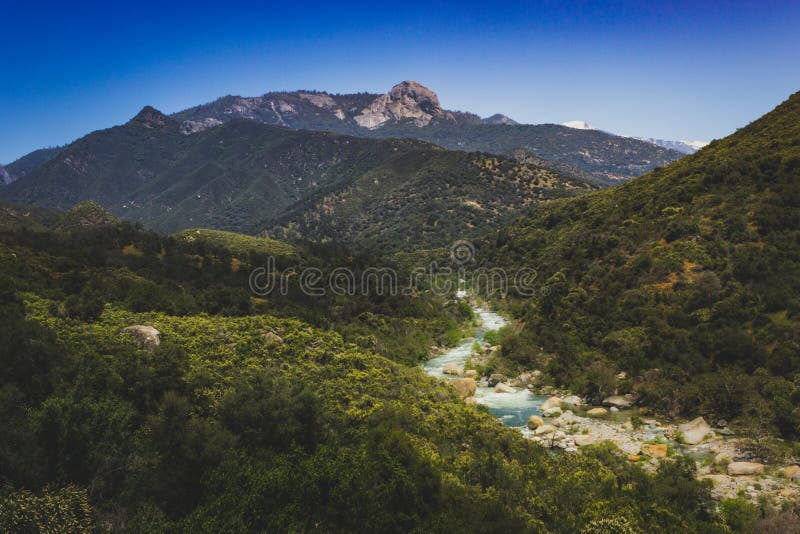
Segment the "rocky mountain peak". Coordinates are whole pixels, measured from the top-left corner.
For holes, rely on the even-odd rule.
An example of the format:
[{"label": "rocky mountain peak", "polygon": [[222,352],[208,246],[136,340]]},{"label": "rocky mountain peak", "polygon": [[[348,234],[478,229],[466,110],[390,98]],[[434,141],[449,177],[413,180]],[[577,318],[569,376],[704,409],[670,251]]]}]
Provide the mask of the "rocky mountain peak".
[{"label": "rocky mountain peak", "polygon": [[378,96],[370,105],[362,110],[354,119],[358,125],[370,129],[375,129],[390,121],[397,122],[411,118],[416,126],[426,126],[434,118],[454,120],[452,114],[442,109],[437,96],[432,90],[415,81],[408,80],[395,85],[387,94]]},{"label": "rocky mountain peak", "polygon": [[164,127],[170,119],[160,111],[150,106],[146,106],[128,123],[130,124],[134,123],[149,128],[154,129],[158,128],[159,129]]},{"label": "rocky mountain peak", "polygon": [[482,120],[483,123],[490,124],[495,124],[516,125],[520,123],[502,114],[498,113],[493,115]]},{"label": "rocky mountain peak", "polygon": [[435,92],[415,81],[411,80],[407,80],[397,84],[390,90],[389,95],[393,100],[398,101],[413,102],[423,110],[430,113],[434,113],[441,110],[439,99]]}]

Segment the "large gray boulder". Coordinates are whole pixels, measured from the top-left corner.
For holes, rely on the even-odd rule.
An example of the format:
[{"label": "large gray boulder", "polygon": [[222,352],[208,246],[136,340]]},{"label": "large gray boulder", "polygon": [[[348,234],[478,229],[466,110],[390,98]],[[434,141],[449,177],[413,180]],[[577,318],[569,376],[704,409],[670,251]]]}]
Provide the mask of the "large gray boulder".
[{"label": "large gray boulder", "polygon": [[135,342],[138,347],[151,352],[158,348],[160,345],[160,332],[152,326],[142,325],[135,325],[124,328],[122,332],[133,336]]}]

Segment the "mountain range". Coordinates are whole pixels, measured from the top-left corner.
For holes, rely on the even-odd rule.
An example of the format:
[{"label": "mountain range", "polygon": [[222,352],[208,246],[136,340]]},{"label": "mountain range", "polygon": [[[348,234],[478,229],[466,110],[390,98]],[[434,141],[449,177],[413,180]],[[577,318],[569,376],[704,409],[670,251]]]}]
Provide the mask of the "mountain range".
[{"label": "mountain range", "polygon": [[455,235],[471,235],[513,218],[519,211],[542,200],[589,191],[592,186],[538,166],[486,154],[446,150],[438,146],[411,139],[374,139],[292,129],[239,118],[187,135],[184,124],[148,106],[125,125],[94,132],[59,151],[57,155],[28,174],[0,190],[0,197],[11,202],[64,210],[83,200],[96,200],[117,215],[167,233],[197,226],[253,234],[274,228],[293,237],[334,238],[344,241],[379,241],[391,247],[429,245],[443,242]]},{"label": "mountain range", "polygon": [[556,124],[523,125],[499,113],[483,120],[473,113],[447,110],[441,107],[438,97],[433,91],[415,81],[405,81],[395,85],[387,94],[334,94],[306,91],[267,93],[259,97],[226,96],[209,103],[176,113],[173,117],[180,122],[182,131],[189,133],[199,131],[236,118],[245,118],[270,124],[368,137],[399,137],[423,140],[454,150],[479,151],[502,155],[511,155],[520,149],[546,162],[561,166],[561,171],[568,167],[587,174],[597,183],[606,185],[631,178],[681,158],[684,154],[645,142],[594,130],[583,131]]},{"label": "mountain range", "polygon": [[[551,124],[525,125],[499,113],[483,119],[472,113],[445,110],[433,91],[414,81],[405,81],[395,85],[387,94],[333,94],[315,91],[273,92],[257,97],[225,96],[210,103],[190,108],[172,115],[183,135],[192,135],[236,119],[247,119],[265,124],[317,131],[323,131],[368,138],[408,138],[426,141],[453,150],[478,151],[513,157],[521,156],[528,160],[574,178],[605,186],[629,179],[682,157],[682,152],[633,139],[591,129],[579,130],[572,127]],[[57,155],[63,147],[54,147],[35,151],[6,166],[7,174],[0,175],[3,185],[12,182]]]},{"label": "mountain range", "polygon": [[[703,141],[669,140],[646,137],[635,137],[633,138],[668,149],[677,151],[683,154],[693,154],[710,143]],[[579,130],[594,130],[595,128],[586,121],[578,120],[562,123],[562,126]]]}]

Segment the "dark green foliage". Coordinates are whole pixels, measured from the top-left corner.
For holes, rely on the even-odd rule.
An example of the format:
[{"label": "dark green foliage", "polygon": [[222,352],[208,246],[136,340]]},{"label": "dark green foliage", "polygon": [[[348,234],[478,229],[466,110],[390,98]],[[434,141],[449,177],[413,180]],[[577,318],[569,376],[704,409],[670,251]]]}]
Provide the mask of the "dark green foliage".
[{"label": "dark green foliage", "polygon": [[31,172],[38,167],[57,156],[64,147],[50,147],[36,150],[4,166],[12,179],[15,180]]},{"label": "dark green foliage", "polygon": [[[3,278],[0,401],[0,523],[6,531],[88,529],[95,523],[108,530],[173,531],[477,532],[597,532],[610,525],[636,531],[663,524],[663,531],[713,531],[717,526],[705,484],[693,481],[683,463],[652,478],[609,448],[596,453],[553,457],[485,412],[466,406],[449,386],[427,377],[416,365],[429,346],[471,318],[470,309],[418,294],[414,298],[369,296],[311,300],[294,290],[282,298],[253,299],[248,307],[235,298],[250,267],[264,258],[226,249],[221,241],[164,239],[124,222],[46,231],[11,225],[3,228],[0,267]],[[138,347],[122,328],[136,324],[154,325],[161,333],[161,345],[151,352]],[[279,261],[297,267],[310,263],[330,268],[301,246]],[[89,305],[98,293],[107,300],[99,314]],[[368,260],[347,255],[356,271]],[[784,389],[775,388],[776,402],[783,402]],[[295,316],[326,326],[317,329]],[[379,356],[377,350],[409,366]]]},{"label": "dark green foliage", "polygon": [[[635,391],[646,402],[667,415],[704,415],[712,421],[741,418],[742,425],[758,420],[763,427],[793,437],[800,431],[798,413],[791,405],[798,399],[800,316],[800,142],[800,94],[795,94],[771,113],[692,156],[613,189],[547,204],[480,245],[477,256],[488,266],[534,267],[547,290],[533,298],[512,303],[511,309],[524,321],[526,328],[503,343],[509,358],[535,364],[550,354],[548,370],[555,379],[596,398],[618,388]],[[621,370],[636,380],[620,383],[613,377]],[[746,410],[760,406],[758,416]]]}]

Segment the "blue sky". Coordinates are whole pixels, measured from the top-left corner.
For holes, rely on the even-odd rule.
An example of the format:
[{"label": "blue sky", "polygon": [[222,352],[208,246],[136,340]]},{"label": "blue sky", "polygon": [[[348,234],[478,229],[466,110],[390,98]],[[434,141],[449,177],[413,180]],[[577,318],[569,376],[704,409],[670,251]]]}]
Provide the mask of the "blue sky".
[{"label": "blue sky", "polygon": [[145,1],[128,4],[71,1],[55,3],[5,0],[0,5],[0,160],[7,163],[35,148],[69,142],[94,130],[125,122],[146,104],[170,113],[226,94],[257,95],[272,90],[307,88],[339,92],[384,92],[400,80],[415,79],[437,92],[444,108],[473,111],[486,116],[500,111],[523,123],[559,122],[580,119],[614,133],[677,139],[710,139],[724,136],[766,112],[800,88],[800,2],[763,0],[750,2],[702,1],[616,2],[612,1],[436,2],[229,2],[174,4]]}]

